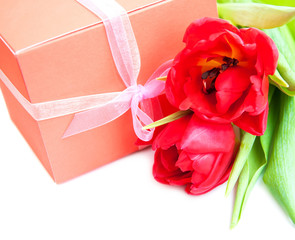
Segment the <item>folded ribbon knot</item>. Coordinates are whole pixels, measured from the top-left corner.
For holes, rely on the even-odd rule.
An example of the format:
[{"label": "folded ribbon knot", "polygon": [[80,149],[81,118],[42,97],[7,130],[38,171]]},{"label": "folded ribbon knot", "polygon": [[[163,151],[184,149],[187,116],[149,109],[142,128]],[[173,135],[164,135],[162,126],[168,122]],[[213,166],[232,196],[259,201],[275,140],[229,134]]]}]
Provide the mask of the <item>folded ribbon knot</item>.
[{"label": "folded ribbon knot", "polygon": [[[142,130],[142,127],[153,122],[151,115],[153,115],[153,111],[161,112],[160,104],[153,106],[145,101],[144,112],[139,106],[143,100],[154,98],[162,93],[164,89],[164,82],[154,79],[167,73],[171,65],[171,61],[166,62],[154,73],[144,86],[136,84],[140,68],[140,57],[138,48],[129,18],[125,10],[115,0],[76,0],[101,18],[104,24],[106,31],[110,48],[112,53],[114,62],[123,81],[127,88],[111,101],[97,108],[75,114],[74,118],[64,136],[67,137],[91,129],[101,126],[119,117],[131,108],[134,130],[139,139],[144,141],[148,141],[152,138],[154,130]],[[147,108],[146,104],[150,106]]]},{"label": "folded ribbon knot", "polygon": [[154,130],[142,130],[142,126],[150,124],[154,121],[150,116],[155,112],[161,112],[161,108],[159,104],[151,104],[151,102],[144,102],[144,112],[140,107],[140,103],[144,100],[153,98],[161,94],[165,87],[165,82],[154,79],[148,82],[144,86],[140,85],[134,85],[127,88],[112,100],[96,108],[81,112],[75,114],[74,118],[64,135],[64,137],[68,137],[106,124],[116,119],[131,109],[135,134],[143,141],[148,141],[152,138]]},{"label": "folded ribbon knot", "polygon": [[137,86],[137,93],[133,97],[131,103],[131,109],[133,120],[134,131],[139,138],[144,141],[148,141],[152,139],[154,131],[154,129],[148,130],[142,130],[143,126],[151,124],[154,121],[151,117],[154,111],[161,112],[161,108],[159,104],[157,105],[152,105],[150,101],[149,102],[145,102],[144,111],[139,107],[140,102],[144,100],[150,99],[155,97],[159,95],[163,92],[165,86],[163,81],[154,80],[149,82],[144,86],[140,85]]},{"label": "folded ribbon knot", "polygon": [[155,120],[162,117],[161,106],[157,100],[150,100],[161,94],[164,90],[165,86],[165,82],[157,80],[158,77],[167,76],[173,61],[169,60],[163,64],[153,73],[144,86],[137,83],[140,67],[140,58],[138,48],[129,18],[125,10],[114,0],[76,0],[100,17],[104,24],[109,42],[110,47],[116,67],[126,87],[124,91],[120,92],[104,93],[58,100],[38,103],[30,103],[15,87],[4,73],[0,69],[0,79],[6,86],[24,108],[35,120],[40,121],[63,116],[75,113],[74,117],[63,137],[68,137],[106,124],[114,120],[119,117],[131,108],[134,130],[139,139],[146,141],[150,141],[155,130],[143,130],[142,127],[151,123]]},{"label": "folded ribbon knot", "polygon": [[146,95],[149,94],[145,91],[145,87],[143,85],[139,84],[136,86],[136,94],[133,96],[138,98],[142,100],[143,100],[147,98]]}]

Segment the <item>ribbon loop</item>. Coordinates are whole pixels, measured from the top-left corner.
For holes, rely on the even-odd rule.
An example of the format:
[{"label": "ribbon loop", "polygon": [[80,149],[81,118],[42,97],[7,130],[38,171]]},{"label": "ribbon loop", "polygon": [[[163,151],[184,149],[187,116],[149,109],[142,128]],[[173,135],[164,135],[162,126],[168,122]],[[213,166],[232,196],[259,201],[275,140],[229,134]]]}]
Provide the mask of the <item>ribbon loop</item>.
[{"label": "ribbon loop", "polygon": [[138,47],[136,42],[129,18],[125,10],[115,0],[76,0],[99,16],[104,22],[111,50],[116,66],[121,77],[127,88],[121,92],[107,93],[84,96],[32,104],[19,92],[4,73],[0,69],[0,79],[29,114],[37,121],[55,118],[75,113],[74,118],[65,132],[63,138],[71,136],[106,124],[116,119],[131,109],[134,131],[140,140],[147,141],[151,140],[154,130],[142,130],[143,126],[151,123],[155,120],[161,118],[161,107],[158,101],[149,100],[156,97],[164,92],[165,82],[155,79],[167,75],[172,65],[172,60],[167,61],[158,68],[148,80],[144,86],[136,84],[140,68],[140,59]]},{"label": "ribbon loop", "polygon": [[[126,112],[131,109],[132,116],[133,120],[134,130],[136,134],[141,140],[145,141],[149,141],[152,137],[154,131],[142,130],[142,127],[153,122],[152,118],[145,112],[140,109],[139,105],[142,100],[149,99],[160,95],[163,91],[165,86],[164,82],[154,79],[146,84],[145,86],[140,85],[132,86],[128,87],[115,98],[111,101],[102,106],[100,106],[97,108],[75,114],[74,118],[68,128],[63,137],[67,137],[92,129],[106,124],[116,119]],[[145,106],[146,109],[149,109],[149,112],[156,111],[162,111],[159,107],[155,109],[151,106],[149,107]],[[155,90],[153,92],[149,91],[149,87]]]},{"label": "ribbon loop", "polygon": [[[106,1],[102,0],[76,0],[79,2],[102,19],[105,27],[110,47],[116,67],[121,77],[127,88],[114,102],[106,105],[108,115],[113,120],[120,116],[130,108],[132,113],[134,129],[137,136],[146,142],[152,138],[153,131],[142,130],[143,124],[149,124],[153,122],[151,118],[139,108],[139,103],[143,100],[161,94],[163,87],[157,89],[160,85],[154,81],[146,86],[137,85],[137,80],[141,66],[139,52],[137,44],[128,15],[124,9],[114,0],[110,0]],[[109,121],[101,121],[104,113],[98,109],[85,113],[77,114],[65,135],[73,134],[72,126],[79,122],[89,114],[99,115],[100,120],[96,120],[94,125],[97,126]],[[125,96],[128,100],[121,107],[119,111],[114,108],[117,103],[117,100],[122,103]],[[151,86],[153,86],[152,93],[147,89]],[[117,115],[113,115],[114,111]]]}]

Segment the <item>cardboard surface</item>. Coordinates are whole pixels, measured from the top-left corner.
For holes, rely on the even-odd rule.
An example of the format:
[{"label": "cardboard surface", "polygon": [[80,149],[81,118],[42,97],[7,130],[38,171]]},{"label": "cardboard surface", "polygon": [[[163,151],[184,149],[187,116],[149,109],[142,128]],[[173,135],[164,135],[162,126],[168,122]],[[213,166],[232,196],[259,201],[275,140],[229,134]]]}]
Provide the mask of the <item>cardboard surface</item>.
[{"label": "cardboard surface", "polygon": [[[56,1],[32,0],[22,1],[14,0],[10,1],[0,0],[0,34],[2,38],[0,45],[0,68],[24,96],[33,103],[62,99],[93,94],[120,91],[126,88],[118,74],[110,52],[104,28],[99,19],[74,0]],[[43,164],[56,182],[63,182],[131,153],[138,149],[134,144],[136,137],[133,131],[130,111],[118,119],[104,126],[65,139],[61,138],[74,115],[70,115],[38,122],[34,121],[24,110],[16,110],[21,108],[4,86],[2,88],[11,116],[11,117]],[[142,65],[138,83],[144,83],[155,70],[164,62],[174,57],[184,46],[182,39],[186,28],[194,19],[206,16],[217,17],[216,0],[190,0],[144,1],[122,0],[118,1],[130,12],[130,18],[138,44],[141,56]]]},{"label": "cardboard surface", "polygon": [[[73,32],[90,25],[96,24],[102,22],[99,18],[80,5],[76,0],[52,0],[48,1],[40,0],[28,0],[24,1],[20,0],[0,0],[0,24],[1,34],[6,41],[7,41],[15,52],[57,37]],[[138,1],[122,0],[118,0],[116,1],[125,8],[128,13],[144,7],[147,7],[163,0],[142,0]]]}]

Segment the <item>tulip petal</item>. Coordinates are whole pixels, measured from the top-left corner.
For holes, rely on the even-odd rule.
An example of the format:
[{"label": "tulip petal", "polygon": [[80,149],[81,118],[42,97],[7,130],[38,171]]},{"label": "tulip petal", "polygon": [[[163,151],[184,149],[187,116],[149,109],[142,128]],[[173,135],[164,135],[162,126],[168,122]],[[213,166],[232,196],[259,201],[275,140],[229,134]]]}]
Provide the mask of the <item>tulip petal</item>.
[{"label": "tulip petal", "polygon": [[167,181],[169,185],[182,186],[190,183],[191,175],[191,173],[189,172],[185,173],[186,174],[182,173],[177,176],[178,175],[176,175],[172,177],[167,179]]},{"label": "tulip petal", "polygon": [[[155,154],[155,161],[153,167],[153,175],[155,179],[159,182],[164,184],[177,185],[184,185],[190,183],[191,176],[190,172],[185,173],[183,172],[178,168],[172,166],[176,161],[175,157],[170,158],[167,155],[167,150],[164,150],[158,149]],[[176,149],[176,155],[177,153],[177,149],[172,147],[171,151],[175,151]],[[163,154],[163,152],[166,152],[166,153]]]},{"label": "tulip petal", "polygon": [[167,184],[168,184],[168,181],[167,183],[166,178],[169,173],[165,167],[163,165],[161,159],[161,150],[157,150],[154,157],[155,161],[153,167],[153,175],[156,180],[162,183]]},{"label": "tulip petal", "polygon": [[227,19],[236,25],[247,27],[254,27],[262,29],[266,29],[278,27],[283,25],[290,21],[295,15],[295,7],[277,6],[272,5],[257,3],[223,3],[218,5],[218,10],[219,14],[222,18]]},{"label": "tulip petal", "polygon": [[232,162],[233,156],[234,145],[232,145],[232,148],[230,152],[228,153],[222,153],[215,157],[215,161],[211,171],[210,172],[209,176],[207,177],[205,181],[200,184],[199,187],[208,186],[212,186],[216,185],[223,176],[230,166]]},{"label": "tulip petal", "polygon": [[[172,105],[178,107],[181,102],[185,99],[186,99],[186,95],[183,91],[181,86],[184,73],[180,72],[181,70],[181,65],[180,68],[177,64],[178,56],[176,56],[174,62],[175,65],[179,67],[175,68],[177,67],[172,67],[168,74],[165,86],[165,90],[167,98],[171,104]],[[177,88],[177,90],[179,91],[175,92]]]},{"label": "tulip petal", "polygon": [[226,70],[218,76],[216,80],[215,87],[217,91],[242,92],[245,91],[248,87],[250,83],[250,76],[249,69],[241,68],[243,67],[235,66],[237,67],[232,67]]},{"label": "tulip petal", "polygon": [[209,116],[214,115],[214,116],[218,115],[217,111],[216,110],[216,99],[214,94],[210,94],[206,95],[202,90],[203,87],[201,81],[198,81],[190,80],[184,85],[185,91],[186,93],[189,98],[190,104],[191,102],[191,107],[194,111],[203,113],[204,114]]},{"label": "tulip petal", "polygon": [[234,123],[234,124],[242,129],[247,132],[254,135],[259,136],[263,135],[265,131],[267,125],[268,107],[263,111],[263,112],[258,115],[254,116],[247,113],[242,114],[240,118],[232,122]]},{"label": "tulip petal", "polygon": [[235,135],[231,124],[217,124],[213,122],[206,121],[199,118],[194,115],[188,125],[186,130],[183,134],[182,140],[180,144],[181,149],[182,149],[189,153],[201,154],[202,153],[226,152],[230,152],[235,141]]},{"label": "tulip petal", "polygon": [[174,146],[172,147],[168,148],[170,149],[160,151],[161,155],[160,156],[161,162],[163,166],[166,170],[170,172],[175,171],[178,169],[175,165],[176,162],[178,158],[178,152],[176,147]]},{"label": "tulip petal", "polygon": [[262,67],[264,72],[258,71],[259,74],[272,75],[274,74],[276,68],[278,57],[278,51],[276,46],[274,42],[271,38],[267,37],[267,34],[262,31],[259,30],[254,28],[250,28],[246,29],[241,29],[240,31],[245,41],[254,42],[256,43],[257,47],[257,59],[259,63]]},{"label": "tulip petal", "polygon": [[243,94],[243,92],[238,92],[222,91],[218,91],[216,94],[217,104],[216,106],[218,113],[223,114],[224,114],[228,111],[232,104],[234,104]]},{"label": "tulip petal", "polygon": [[202,40],[208,40],[213,34],[216,38],[218,33],[223,33],[226,29],[235,33],[237,33],[238,29],[227,21],[222,19],[219,19],[209,18],[206,17],[201,19],[197,20],[190,24],[185,33],[183,41],[187,44],[187,47],[192,47],[198,42]]},{"label": "tulip petal", "polygon": [[229,173],[231,168],[232,160],[231,158],[233,157],[232,152],[231,153],[221,154],[218,155],[215,162],[212,170],[209,176],[208,176],[201,181],[201,184],[194,184],[195,182],[197,183],[199,179],[200,181],[202,177],[202,175],[200,174],[194,173],[192,177],[193,180],[191,185],[187,186],[186,191],[190,194],[194,195],[198,195],[206,193],[223,183],[228,179]]},{"label": "tulip petal", "polygon": [[191,117],[191,115],[189,115],[181,118],[168,124],[159,134],[156,138],[153,144],[153,149],[161,148],[163,149],[167,149],[174,145],[175,143],[180,142],[183,136],[184,132]]},{"label": "tulip petal", "polygon": [[221,114],[225,114],[231,106],[233,104],[242,96],[244,91],[249,87],[250,83],[250,77],[249,72],[245,69],[241,67],[231,67],[219,75],[216,80],[215,87],[217,92],[216,93],[216,97],[217,103],[216,107],[218,112]]},{"label": "tulip petal", "polygon": [[211,153],[207,153],[209,154],[201,154],[193,155],[192,160],[193,160],[193,164],[192,166],[196,174],[203,174],[207,176],[211,171],[218,156],[218,155]]},{"label": "tulip petal", "polygon": [[182,172],[191,171],[193,171],[194,170],[192,164],[193,166],[193,162],[189,156],[185,151],[181,151],[181,153],[180,153],[177,161],[175,165],[176,166],[181,169]]}]

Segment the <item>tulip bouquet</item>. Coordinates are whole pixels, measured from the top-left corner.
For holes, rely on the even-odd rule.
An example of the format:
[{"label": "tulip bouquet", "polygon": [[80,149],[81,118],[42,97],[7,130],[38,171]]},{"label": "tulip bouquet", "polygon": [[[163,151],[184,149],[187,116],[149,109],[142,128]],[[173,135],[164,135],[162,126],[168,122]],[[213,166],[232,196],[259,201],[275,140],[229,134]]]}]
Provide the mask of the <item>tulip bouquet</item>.
[{"label": "tulip bouquet", "polygon": [[294,68],[295,50],[295,20],[291,21],[295,13],[295,4],[291,1],[280,1],[280,4],[290,2],[289,6],[272,5],[279,1],[260,1],[258,4],[251,1],[219,1],[218,6],[220,19],[205,18],[194,21],[187,29],[184,38],[185,48],[175,57],[169,75],[158,79],[166,81],[165,92],[168,102],[177,109],[175,113],[144,127],[147,129],[157,127],[152,142],[152,147],[155,151],[153,174],[156,180],[164,184],[184,186],[187,193],[194,195],[204,194],[228,180],[226,194],[227,196],[237,183],[237,189],[231,227],[237,224],[250,192],[257,180],[261,176],[273,195],[287,212],[294,223],[295,221],[295,108],[295,72]]}]

